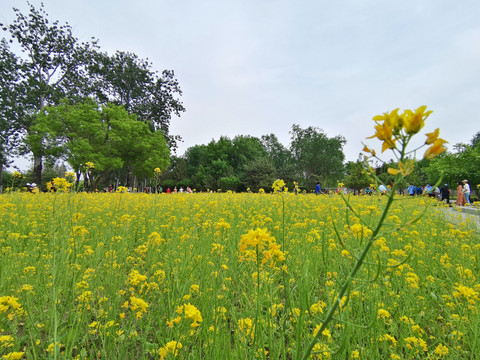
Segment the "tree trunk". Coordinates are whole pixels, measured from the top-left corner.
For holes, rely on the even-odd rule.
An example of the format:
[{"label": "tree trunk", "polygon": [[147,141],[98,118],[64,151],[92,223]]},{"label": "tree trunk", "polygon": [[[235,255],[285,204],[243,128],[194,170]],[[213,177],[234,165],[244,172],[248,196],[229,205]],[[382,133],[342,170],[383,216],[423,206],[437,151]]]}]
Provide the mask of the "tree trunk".
[{"label": "tree trunk", "polygon": [[4,193],[3,192],[3,170],[4,164],[0,162],[0,194]]},{"label": "tree trunk", "polygon": [[33,177],[33,182],[35,182],[40,190],[41,190],[42,182],[42,173],[43,167],[42,160],[42,156],[34,153]]},{"label": "tree trunk", "polygon": [[131,188],[133,192],[132,170],[132,166],[128,166],[127,168],[126,181],[126,186],[127,188]]},{"label": "tree trunk", "polygon": [[[34,160],[33,171],[33,180],[37,185],[39,190],[41,191],[42,181],[42,172],[43,168],[42,155],[40,154],[33,153]],[[39,99],[39,112],[43,112],[43,110],[45,106],[45,99],[43,95],[41,95]],[[30,127],[28,132],[30,132],[31,128]]]}]

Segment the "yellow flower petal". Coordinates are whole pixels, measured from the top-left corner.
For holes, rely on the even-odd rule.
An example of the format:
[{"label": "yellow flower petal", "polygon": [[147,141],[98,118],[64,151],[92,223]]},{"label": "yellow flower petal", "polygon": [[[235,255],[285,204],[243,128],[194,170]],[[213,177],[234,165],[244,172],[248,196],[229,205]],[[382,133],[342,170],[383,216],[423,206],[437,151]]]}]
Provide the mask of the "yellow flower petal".
[{"label": "yellow flower petal", "polygon": [[439,128],[437,128],[434,132],[426,134],[427,138],[427,141],[426,139],[425,144],[430,145],[434,143],[438,138],[439,134]]},{"label": "yellow flower petal", "polygon": [[400,170],[392,168],[389,167],[387,171],[390,174],[395,176],[396,175],[400,172]]}]

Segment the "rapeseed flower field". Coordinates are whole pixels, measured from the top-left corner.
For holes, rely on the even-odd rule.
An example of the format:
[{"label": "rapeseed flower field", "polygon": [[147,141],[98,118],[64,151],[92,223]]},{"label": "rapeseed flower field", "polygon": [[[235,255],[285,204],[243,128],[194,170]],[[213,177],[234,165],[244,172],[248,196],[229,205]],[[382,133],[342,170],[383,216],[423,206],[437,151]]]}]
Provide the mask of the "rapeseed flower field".
[{"label": "rapeseed flower field", "polygon": [[136,194],[132,193],[80,194],[58,192],[54,194],[11,193],[0,196],[0,359],[300,359],[314,337],[318,336],[309,358],[320,359],[473,359],[480,350],[480,282],[477,277],[480,269],[480,244],[478,230],[468,222],[452,223],[432,199],[396,196],[369,253],[335,310],[329,328],[320,328],[326,315],[365,245],[388,200],[387,196],[355,196],[345,203],[339,195],[245,194]]}]

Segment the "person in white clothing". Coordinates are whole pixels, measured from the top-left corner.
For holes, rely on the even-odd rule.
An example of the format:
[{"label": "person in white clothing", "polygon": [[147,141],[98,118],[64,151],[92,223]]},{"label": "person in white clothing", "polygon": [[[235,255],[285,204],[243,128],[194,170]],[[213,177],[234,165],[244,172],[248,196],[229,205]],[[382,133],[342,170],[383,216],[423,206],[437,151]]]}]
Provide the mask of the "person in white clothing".
[{"label": "person in white clothing", "polygon": [[463,190],[466,201],[467,204],[470,205],[470,197],[471,191],[470,187],[468,183],[468,180],[464,180],[463,183]]}]

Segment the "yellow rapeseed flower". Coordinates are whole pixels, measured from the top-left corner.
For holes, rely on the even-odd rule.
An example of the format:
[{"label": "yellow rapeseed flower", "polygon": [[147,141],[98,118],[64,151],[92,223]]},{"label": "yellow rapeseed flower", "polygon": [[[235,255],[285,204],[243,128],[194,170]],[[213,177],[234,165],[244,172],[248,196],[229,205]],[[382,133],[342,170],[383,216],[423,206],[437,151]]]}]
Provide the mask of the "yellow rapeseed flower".
[{"label": "yellow rapeseed flower", "polygon": [[424,154],[424,159],[430,159],[435,157],[439,154],[447,150],[444,146],[445,143],[449,143],[447,141],[440,138],[437,138],[433,143],[426,151]]},{"label": "yellow rapeseed flower", "polygon": [[22,358],[25,353],[23,352],[11,352],[7,354],[2,356],[2,359],[9,360],[18,360]]},{"label": "yellow rapeseed flower", "polygon": [[425,121],[428,117],[433,111],[426,111],[426,105],[420,107],[413,112],[410,110],[405,110],[403,117],[403,125],[408,135],[412,135],[417,133],[425,126]]}]

